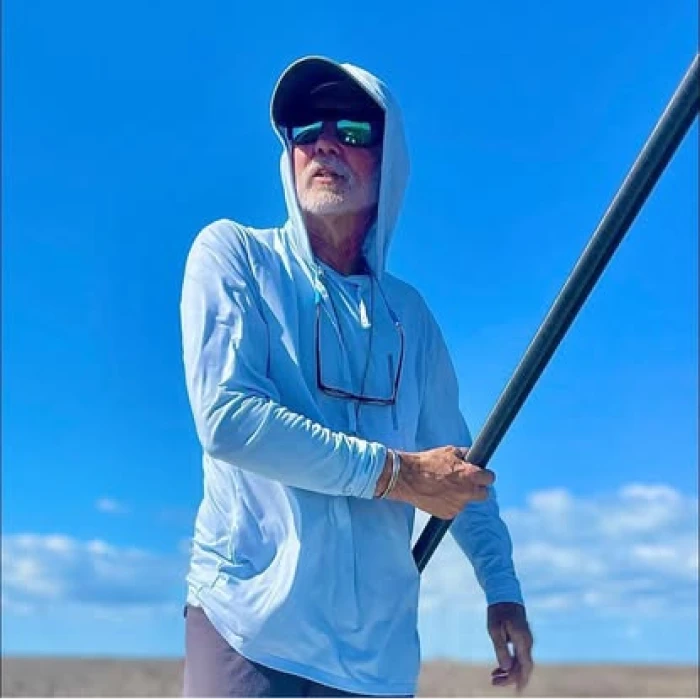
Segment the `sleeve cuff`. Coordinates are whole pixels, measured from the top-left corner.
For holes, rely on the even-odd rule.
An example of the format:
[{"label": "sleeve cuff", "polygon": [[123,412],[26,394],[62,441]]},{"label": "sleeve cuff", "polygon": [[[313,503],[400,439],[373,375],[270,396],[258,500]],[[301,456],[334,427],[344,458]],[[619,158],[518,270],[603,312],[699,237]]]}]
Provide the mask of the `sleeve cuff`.
[{"label": "sleeve cuff", "polygon": [[364,481],[355,494],[356,497],[368,499],[373,499],[377,483],[383,470],[387,454],[387,447],[381,444],[374,442],[367,442],[367,464],[363,479]]},{"label": "sleeve cuff", "polygon": [[507,579],[491,581],[486,585],[484,590],[486,599],[488,605],[505,602],[510,602],[524,605],[524,602],[520,585],[516,577],[508,577]]}]

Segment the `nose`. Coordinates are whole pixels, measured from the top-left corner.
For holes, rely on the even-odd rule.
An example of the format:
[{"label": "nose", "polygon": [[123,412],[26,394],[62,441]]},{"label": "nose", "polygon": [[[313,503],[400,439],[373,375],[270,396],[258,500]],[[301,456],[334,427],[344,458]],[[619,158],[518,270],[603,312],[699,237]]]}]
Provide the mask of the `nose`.
[{"label": "nose", "polygon": [[325,122],[322,130],[315,143],[315,152],[325,154],[339,154],[340,149],[340,145],[335,132],[335,127],[333,123]]}]

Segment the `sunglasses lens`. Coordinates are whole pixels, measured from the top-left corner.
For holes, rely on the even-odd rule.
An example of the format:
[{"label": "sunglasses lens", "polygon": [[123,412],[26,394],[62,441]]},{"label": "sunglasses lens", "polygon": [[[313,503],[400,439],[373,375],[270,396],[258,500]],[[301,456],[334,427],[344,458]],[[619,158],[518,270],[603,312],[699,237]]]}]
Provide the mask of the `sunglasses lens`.
[{"label": "sunglasses lens", "polygon": [[[335,128],[338,140],[344,145],[354,147],[370,147],[376,145],[381,141],[382,135],[381,126],[373,122],[347,119],[340,119],[335,122]],[[289,128],[289,136],[292,143],[297,146],[314,144],[323,131],[324,121],[317,121],[306,125]]]},{"label": "sunglasses lens", "polygon": [[292,127],[290,130],[290,135],[292,142],[296,145],[305,145],[313,143],[317,140],[323,128],[323,121],[319,121],[304,126]]},{"label": "sunglasses lens", "polygon": [[344,120],[339,120],[336,125],[338,138],[344,145],[356,147],[368,147],[374,145],[378,140],[377,130],[372,123],[366,121]]}]

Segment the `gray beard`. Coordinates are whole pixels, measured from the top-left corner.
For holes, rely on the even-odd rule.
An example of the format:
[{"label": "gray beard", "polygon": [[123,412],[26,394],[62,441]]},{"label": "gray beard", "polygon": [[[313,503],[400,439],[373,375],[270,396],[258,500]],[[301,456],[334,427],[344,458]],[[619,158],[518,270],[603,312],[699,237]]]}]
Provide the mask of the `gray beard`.
[{"label": "gray beard", "polygon": [[301,209],[305,212],[316,215],[335,215],[360,212],[367,209],[377,203],[379,191],[379,171],[367,187],[361,187],[355,178],[345,181],[341,188],[329,187],[314,188],[304,187],[298,192],[298,198]]}]

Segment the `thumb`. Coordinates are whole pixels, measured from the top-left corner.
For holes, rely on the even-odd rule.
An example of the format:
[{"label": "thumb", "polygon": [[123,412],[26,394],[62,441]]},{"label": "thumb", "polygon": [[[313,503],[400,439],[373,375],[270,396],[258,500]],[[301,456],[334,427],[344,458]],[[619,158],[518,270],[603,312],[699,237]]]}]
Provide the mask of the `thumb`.
[{"label": "thumb", "polygon": [[513,659],[508,647],[507,638],[505,630],[501,625],[491,631],[491,636],[495,652],[499,666],[502,670],[510,671],[513,663]]}]

